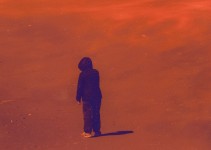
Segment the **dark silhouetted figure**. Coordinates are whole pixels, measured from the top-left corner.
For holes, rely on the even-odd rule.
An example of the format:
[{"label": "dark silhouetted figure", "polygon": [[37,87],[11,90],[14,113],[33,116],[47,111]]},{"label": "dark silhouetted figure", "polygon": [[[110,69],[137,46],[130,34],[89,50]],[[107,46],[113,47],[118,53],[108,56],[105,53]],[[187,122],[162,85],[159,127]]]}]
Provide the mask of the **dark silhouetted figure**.
[{"label": "dark silhouetted figure", "polygon": [[101,102],[102,96],[100,88],[100,83],[99,72],[95,69],[93,69],[93,67],[91,59],[87,57],[85,57],[79,62],[78,67],[81,71],[78,81],[77,94],[76,99],[79,105],[82,99],[83,105],[84,125],[84,131],[82,135],[85,137],[91,137],[91,134],[93,130],[95,132],[95,136],[101,135],[100,126],[101,128],[100,112]]}]

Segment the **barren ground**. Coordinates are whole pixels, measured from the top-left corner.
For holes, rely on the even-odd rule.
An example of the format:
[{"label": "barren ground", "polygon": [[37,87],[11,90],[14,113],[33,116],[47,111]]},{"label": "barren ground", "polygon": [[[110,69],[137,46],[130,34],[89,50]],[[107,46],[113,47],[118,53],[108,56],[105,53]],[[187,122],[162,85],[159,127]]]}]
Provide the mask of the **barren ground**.
[{"label": "barren ground", "polygon": [[[14,1],[10,0],[0,0],[0,150],[7,150],[117,150],[211,150],[211,144],[211,43],[211,2],[207,0],[144,0],[140,1],[132,0],[100,1],[68,0],[33,0],[29,1],[25,0]],[[83,126],[81,106],[76,105],[75,96],[78,73],[77,64],[84,55],[93,58],[94,66],[100,71],[101,79],[101,86],[103,93],[103,102],[101,111],[102,117],[102,132],[106,134],[119,131],[134,131],[130,134],[110,135],[88,139],[83,139],[80,135]]]}]

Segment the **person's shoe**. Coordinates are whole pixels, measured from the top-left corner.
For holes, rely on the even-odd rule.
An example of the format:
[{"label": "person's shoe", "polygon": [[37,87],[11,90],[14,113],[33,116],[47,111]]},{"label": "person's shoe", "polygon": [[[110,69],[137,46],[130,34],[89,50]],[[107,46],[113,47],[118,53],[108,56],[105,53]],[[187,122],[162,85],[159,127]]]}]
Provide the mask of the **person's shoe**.
[{"label": "person's shoe", "polygon": [[95,132],[94,137],[101,136],[101,132],[99,131],[97,132]]},{"label": "person's shoe", "polygon": [[83,132],[81,135],[86,138],[89,138],[93,136],[89,133]]}]

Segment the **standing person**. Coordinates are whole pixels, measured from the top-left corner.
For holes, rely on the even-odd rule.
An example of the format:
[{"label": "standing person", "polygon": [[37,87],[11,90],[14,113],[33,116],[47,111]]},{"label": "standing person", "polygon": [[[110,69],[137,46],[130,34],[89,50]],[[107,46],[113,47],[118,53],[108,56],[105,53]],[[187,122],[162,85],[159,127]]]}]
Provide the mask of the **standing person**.
[{"label": "standing person", "polygon": [[78,67],[81,71],[78,81],[77,94],[76,99],[78,103],[79,104],[80,104],[82,99],[83,105],[84,125],[84,131],[81,136],[87,137],[91,137],[92,135],[92,131],[94,131],[94,136],[99,136],[101,135],[100,126],[101,128],[100,113],[101,102],[102,96],[100,88],[100,83],[99,72],[95,69],[93,69],[92,61],[89,57],[86,57],[82,58],[78,65]]}]

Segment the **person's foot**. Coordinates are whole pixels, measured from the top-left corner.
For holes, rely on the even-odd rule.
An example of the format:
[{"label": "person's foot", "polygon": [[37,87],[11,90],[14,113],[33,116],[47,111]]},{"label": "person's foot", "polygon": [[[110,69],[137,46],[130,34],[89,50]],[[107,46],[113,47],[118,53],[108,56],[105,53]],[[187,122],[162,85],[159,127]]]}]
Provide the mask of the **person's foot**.
[{"label": "person's foot", "polygon": [[86,138],[89,138],[93,136],[89,133],[83,132],[81,135]]},{"label": "person's foot", "polygon": [[102,132],[98,131],[96,132],[95,132],[94,136],[96,137],[101,135],[101,133]]}]

